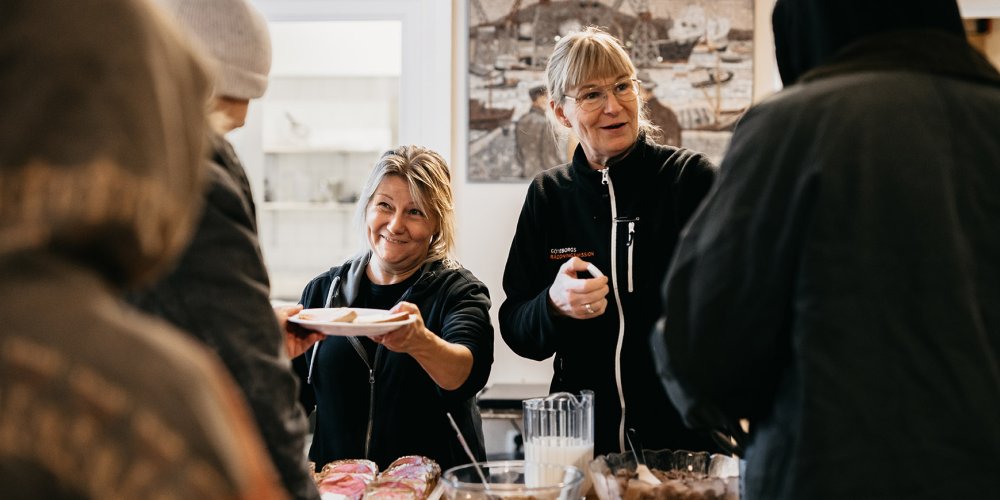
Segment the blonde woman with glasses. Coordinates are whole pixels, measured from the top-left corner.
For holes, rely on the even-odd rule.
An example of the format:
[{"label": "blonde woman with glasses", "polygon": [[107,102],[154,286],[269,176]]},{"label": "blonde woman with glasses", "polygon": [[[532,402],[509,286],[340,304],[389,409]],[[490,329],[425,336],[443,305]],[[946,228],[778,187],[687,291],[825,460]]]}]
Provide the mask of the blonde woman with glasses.
[{"label": "blonde woman with glasses", "polygon": [[503,281],[506,298],[499,313],[501,334],[514,353],[540,361],[555,356],[551,390],[577,393],[586,389],[595,391],[595,454],[625,451],[625,429],[636,428],[647,448],[702,450],[713,448],[709,436],[686,429],[658,380],[650,351],[649,334],[662,309],[659,290],[681,228],[711,187],[717,169],[701,154],[674,147],[657,145],[649,136],[655,129],[643,115],[635,67],[618,40],[596,27],[561,38],[548,61],[547,74],[550,106],[557,120],[580,140],[570,163],[541,172],[530,184],[510,250]]}]

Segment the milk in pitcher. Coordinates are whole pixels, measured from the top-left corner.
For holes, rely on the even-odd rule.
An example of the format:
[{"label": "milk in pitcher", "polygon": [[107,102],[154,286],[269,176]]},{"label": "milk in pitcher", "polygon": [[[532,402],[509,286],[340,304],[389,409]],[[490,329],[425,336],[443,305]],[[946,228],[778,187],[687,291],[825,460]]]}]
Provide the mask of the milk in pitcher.
[{"label": "milk in pitcher", "polygon": [[533,467],[533,464],[546,464],[569,465],[575,466],[585,473],[588,471],[588,464],[593,460],[594,454],[593,441],[586,442],[582,439],[562,437],[538,437],[524,442],[525,463],[525,483],[530,486],[548,486],[557,484],[563,481],[561,470],[551,467]]},{"label": "milk in pitcher", "polygon": [[542,398],[529,399],[523,402],[523,412],[525,463],[525,481],[527,485],[552,486],[564,481],[561,468],[545,465],[574,466],[585,475],[582,491],[586,492],[590,485],[588,470],[594,455],[593,436],[593,391],[585,390],[578,395],[559,391]]}]

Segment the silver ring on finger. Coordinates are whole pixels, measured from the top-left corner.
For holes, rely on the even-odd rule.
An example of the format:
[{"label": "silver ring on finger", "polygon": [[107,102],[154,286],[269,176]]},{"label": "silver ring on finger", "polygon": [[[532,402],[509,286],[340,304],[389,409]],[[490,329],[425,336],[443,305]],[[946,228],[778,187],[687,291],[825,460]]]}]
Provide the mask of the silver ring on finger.
[{"label": "silver ring on finger", "polygon": [[590,303],[586,303],[584,306],[585,309],[588,314],[595,314],[595,312]]}]

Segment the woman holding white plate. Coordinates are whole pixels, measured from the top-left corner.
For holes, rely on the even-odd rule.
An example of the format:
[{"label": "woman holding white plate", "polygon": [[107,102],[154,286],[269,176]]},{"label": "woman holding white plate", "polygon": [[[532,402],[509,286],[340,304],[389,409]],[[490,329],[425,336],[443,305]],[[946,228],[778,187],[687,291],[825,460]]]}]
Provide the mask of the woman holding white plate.
[{"label": "woman holding white plate", "polygon": [[424,455],[436,461],[444,469],[469,462],[445,414],[452,414],[478,460],[486,459],[481,421],[474,397],[485,386],[493,360],[493,330],[488,313],[491,303],[486,285],[448,256],[454,244],[454,214],[449,170],[441,155],[421,146],[403,146],[381,155],[367,181],[358,204],[358,218],[366,248],[352,259],[313,279],[303,291],[301,302],[306,308],[339,307],[382,309],[410,312],[412,321],[388,333],[370,338],[363,336],[328,336],[293,361],[303,381],[302,401],[307,411],[316,411],[316,428],[309,456],[318,469],[332,460],[367,457],[383,468],[402,455]]}]

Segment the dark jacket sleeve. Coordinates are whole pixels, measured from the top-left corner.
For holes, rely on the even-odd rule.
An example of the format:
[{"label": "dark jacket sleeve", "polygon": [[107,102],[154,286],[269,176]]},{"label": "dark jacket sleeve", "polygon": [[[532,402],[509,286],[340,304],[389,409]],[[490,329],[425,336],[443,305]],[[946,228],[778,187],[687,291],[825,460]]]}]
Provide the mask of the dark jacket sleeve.
[{"label": "dark jacket sleeve", "polygon": [[303,453],[307,431],[307,422],[295,397],[299,386],[284,353],[283,337],[269,300],[269,283],[258,245],[252,208],[237,180],[220,166],[212,163],[209,170],[209,185],[205,207],[192,241],[174,271],[149,289],[132,295],[128,298],[140,308],[164,318],[207,344],[217,353],[240,387],[249,404],[271,456],[286,486],[294,498],[319,498]]},{"label": "dark jacket sleeve", "polygon": [[489,377],[494,357],[494,333],[489,314],[491,303],[487,287],[465,270],[461,270],[455,284],[449,292],[443,326],[439,334],[445,341],[467,347],[472,352],[473,362],[471,372],[462,386],[452,391],[439,390],[444,396],[456,400],[473,398],[485,385]]},{"label": "dark jacket sleeve", "polygon": [[675,200],[673,213],[675,217],[675,227],[683,228],[703,202],[713,186],[718,174],[718,168],[706,157],[699,153],[695,153],[685,150],[688,155],[680,162],[675,184],[673,200]]},{"label": "dark jacket sleeve", "polygon": [[777,382],[779,361],[787,356],[789,300],[797,261],[796,257],[814,186],[814,177],[794,175],[798,163],[763,146],[778,142],[777,132],[761,128],[760,109],[750,110],[735,133],[716,184],[683,233],[664,286],[665,315],[658,323],[652,339],[659,370],[670,397],[690,427],[724,427],[735,419],[750,417],[769,405]]},{"label": "dark jacket sleeve", "polygon": [[501,335],[508,346],[518,355],[535,360],[543,360],[553,355],[556,350],[557,323],[560,318],[554,318],[548,304],[548,292],[552,278],[542,267],[544,251],[540,219],[543,209],[540,205],[540,180],[536,179],[529,189],[519,218],[504,272],[503,285],[506,297],[499,310],[499,320]]}]

